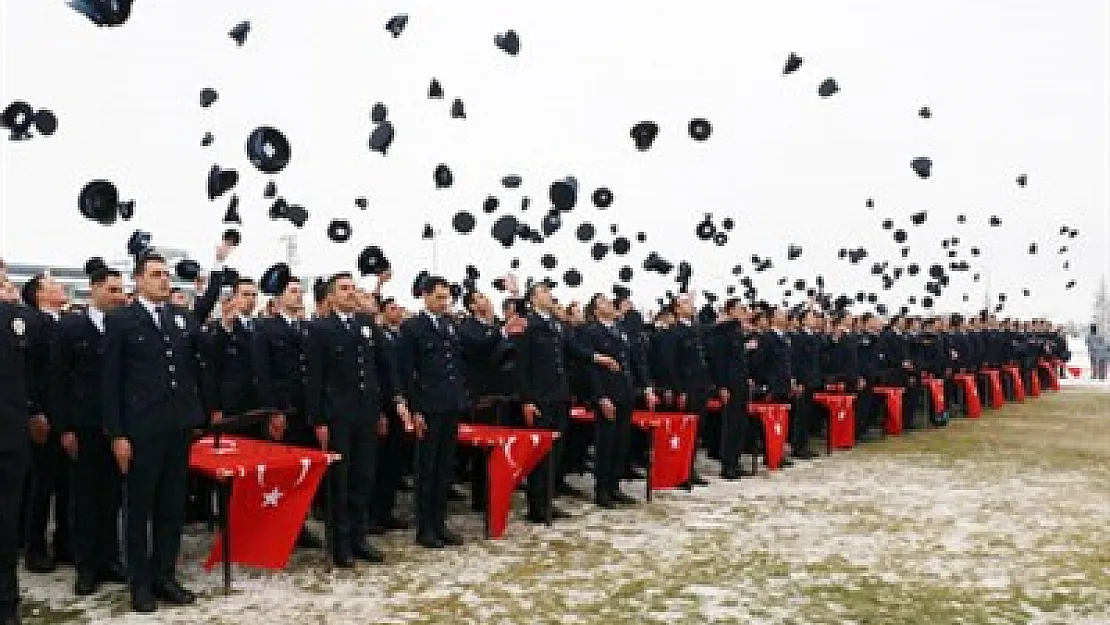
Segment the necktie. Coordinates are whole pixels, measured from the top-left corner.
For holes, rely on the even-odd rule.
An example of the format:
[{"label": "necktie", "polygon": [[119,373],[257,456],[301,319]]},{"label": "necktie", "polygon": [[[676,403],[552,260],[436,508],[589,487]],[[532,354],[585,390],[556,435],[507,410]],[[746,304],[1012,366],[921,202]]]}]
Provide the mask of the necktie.
[{"label": "necktie", "polygon": [[162,328],[162,321],[164,309],[163,305],[159,304],[154,307],[154,319],[156,327],[160,329]]}]

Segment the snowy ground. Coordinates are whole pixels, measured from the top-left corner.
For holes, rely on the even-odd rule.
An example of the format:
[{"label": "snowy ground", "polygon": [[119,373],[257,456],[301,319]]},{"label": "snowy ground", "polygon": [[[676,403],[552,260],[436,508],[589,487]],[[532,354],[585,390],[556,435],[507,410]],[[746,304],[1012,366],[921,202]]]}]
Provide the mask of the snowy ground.
[{"label": "snowy ground", "polygon": [[471,540],[464,548],[430,552],[412,546],[409,533],[378,541],[390,557],[389,565],[328,572],[318,554],[298,554],[288,572],[273,575],[239,570],[233,596],[219,595],[219,576],[197,568],[210,540],[199,532],[187,537],[181,578],[204,594],[197,607],[161,610],[153,617],[128,614],[126,593],[117,588],[80,602],[71,596],[72,572],[22,577],[30,623],[312,623],[690,623],[727,622],[760,624],[879,623],[1056,623],[1072,625],[1110,624],[1110,386],[1079,383],[1035,401],[990,413],[978,421],[958,420],[947,428],[887,440],[737,483],[715,480],[709,488],[664,493],[633,509],[602,511],[583,501],[567,504],[576,517],[548,529],[513,521],[504,540],[482,541],[480,519],[460,513],[455,522]]}]

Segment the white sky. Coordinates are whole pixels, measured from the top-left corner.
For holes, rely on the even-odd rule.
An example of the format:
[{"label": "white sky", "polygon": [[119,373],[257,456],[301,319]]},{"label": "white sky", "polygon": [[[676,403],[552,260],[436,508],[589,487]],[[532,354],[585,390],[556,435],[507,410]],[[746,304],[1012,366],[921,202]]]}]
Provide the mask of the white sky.
[{"label": "white sky", "polygon": [[[204,186],[211,164],[239,169],[244,243],[232,261],[242,271],[255,274],[282,257],[278,237],[295,230],[265,217],[270,200],[261,199],[267,176],[251,168],[242,147],[254,126],[279,126],[294,144],[289,168],[275,177],[280,194],[312,215],[299,240],[303,275],[352,268],[360,249],[381,244],[395,265],[394,294],[405,294],[417,270],[432,267],[432,245],[419,239],[425,221],[438,227],[438,271],[460,280],[467,262],[483,268],[483,283],[522,259],[521,274],[544,275],[537,262],[549,250],[561,261],[555,277],[576,266],[588,281],[580,289],[559,289],[562,299],[584,299],[598,289],[608,290],[622,264],[636,268],[637,301],[649,306],[673,281],[639,271],[647,251],[692,261],[696,286],[723,293],[736,260],[772,255],[777,266],[756,278],[763,297],[776,301],[780,276],[811,278],[822,272],[833,290],[878,292],[896,310],[910,292],[923,295],[923,275],[879,292],[879,281],[869,273],[871,260],[900,264],[897,245],[878,227],[884,216],[893,218],[909,230],[913,261],[947,263],[939,240],[952,234],[960,237],[965,257],[1010,296],[1006,314],[1084,320],[1090,315],[1093,290],[1107,270],[1107,3],[1098,0],[805,1],[775,2],[357,2],[353,0],[137,0],[131,20],[122,28],[98,29],[57,0],[5,0],[0,4],[0,98],[53,109],[59,118],[58,134],[28,142],[0,142],[0,253],[12,260],[78,264],[91,255],[117,256],[136,227],[154,232],[155,244],[191,249],[203,263],[222,227],[226,198],[209,203]],[[488,192],[516,208],[522,194],[535,199],[526,216],[538,227],[545,205],[547,183],[573,173],[584,188],[569,225],[542,246],[523,244],[505,251],[487,235],[495,215],[483,215],[481,205]],[[83,221],[77,214],[76,195],[87,180],[106,176],[137,204],[136,219],[110,228]],[[589,219],[605,237],[611,222],[632,240],[638,230],[649,238],[623,259],[610,256],[602,264],[589,260],[589,245],[574,240],[574,224]],[[985,293],[969,274],[958,274],[935,310],[979,310]],[[387,157],[368,151],[369,107],[383,101],[398,138]],[[738,220],[727,248],[704,243],[694,237],[694,227],[704,212]],[[627,132],[637,120],[653,119],[663,127],[653,149],[636,153]],[[336,245],[323,232],[332,216],[348,216],[354,227],[352,242]],[[515,59],[497,50],[491,40],[497,32],[512,28],[520,34],[523,50]],[[450,233],[451,216],[466,207],[480,220],[473,235]],[[685,133],[690,117],[708,117],[714,135],[705,143],[695,143]],[[612,187],[617,201],[606,212],[591,207],[588,193],[600,184]],[[835,259],[839,247],[869,247],[874,256],[856,267]],[[431,172],[442,161],[455,171],[455,187],[436,191]],[[246,46],[238,49],[225,33],[242,18],[254,25]],[[410,13],[406,32],[394,40],[382,27],[392,13]],[[920,181],[908,167],[919,154],[934,160],[934,177]],[[843,91],[826,101],[816,96],[817,84],[833,76]],[[800,71],[784,78],[781,65],[792,50],[806,59]],[[526,180],[517,192],[500,190],[499,177],[516,172]],[[437,76],[447,91],[445,100],[426,100],[428,80]],[[206,85],[221,97],[210,109],[200,109],[197,96]],[[465,99],[468,120],[449,118],[451,98]],[[790,264],[784,259],[789,242],[803,245],[805,255]],[[929,210],[929,220],[922,228],[907,225],[915,210]],[[1080,229],[1075,240],[1057,235],[1062,223]],[[354,197],[367,196],[371,209],[355,209]],[[965,254],[979,244],[985,253],[977,262]],[[199,138],[211,130],[217,141],[208,149]],[[1005,220],[1002,228],[987,228],[992,213]],[[1069,244],[1070,273],[1057,246]],[[916,109],[927,104],[933,119],[918,119]],[[1019,172],[1030,179],[1023,190],[1013,183]],[[1041,245],[1037,257],[1025,254],[1030,241]],[[956,213],[968,213],[968,225],[956,226]]]}]

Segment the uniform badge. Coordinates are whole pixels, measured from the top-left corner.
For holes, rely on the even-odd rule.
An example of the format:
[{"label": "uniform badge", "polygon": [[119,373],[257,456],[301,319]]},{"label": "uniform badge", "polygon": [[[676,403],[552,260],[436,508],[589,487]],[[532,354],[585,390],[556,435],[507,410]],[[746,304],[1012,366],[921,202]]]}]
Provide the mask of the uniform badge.
[{"label": "uniform badge", "polygon": [[371,335],[371,331],[369,327],[367,326],[362,326],[361,331],[362,335],[365,339],[369,339]]},{"label": "uniform badge", "polygon": [[25,336],[26,328],[26,323],[24,319],[20,317],[13,318],[12,326],[12,330],[15,335],[19,337]]},{"label": "uniform badge", "polygon": [[175,316],[175,323],[179,329],[184,330],[186,329],[186,319],[180,314]]}]

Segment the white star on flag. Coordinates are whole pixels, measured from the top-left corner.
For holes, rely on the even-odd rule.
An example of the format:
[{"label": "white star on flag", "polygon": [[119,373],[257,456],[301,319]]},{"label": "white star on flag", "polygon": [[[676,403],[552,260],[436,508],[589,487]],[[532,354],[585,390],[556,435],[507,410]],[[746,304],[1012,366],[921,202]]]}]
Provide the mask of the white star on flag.
[{"label": "white star on flag", "polygon": [[675,450],[679,449],[680,443],[680,436],[675,435],[670,438],[670,444],[671,448]]},{"label": "white star on flag", "polygon": [[839,421],[843,421],[844,420],[846,416],[846,412],[844,410],[840,410],[837,417]]},{"label": "white star on flag", "polygon": [[782,425],[779,423],[775,423],[774,426],[774,431],[777,437],[782,435]]},{"label": "white star on flag", "polygon": [[284,493],[276,486],[271,490],[263,494],[263,507],[277,507],[279,503],[280,498],[284,496]]}]

